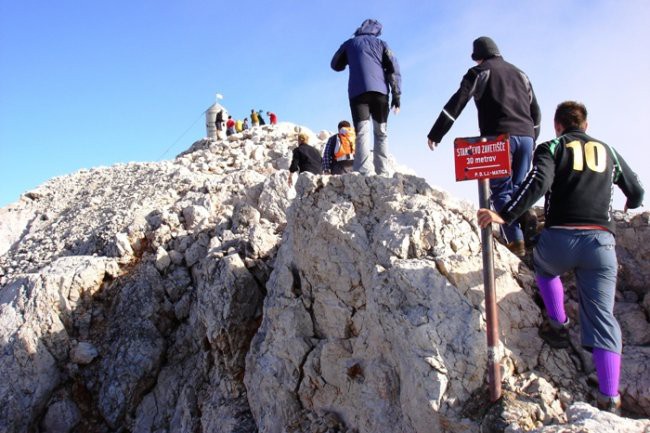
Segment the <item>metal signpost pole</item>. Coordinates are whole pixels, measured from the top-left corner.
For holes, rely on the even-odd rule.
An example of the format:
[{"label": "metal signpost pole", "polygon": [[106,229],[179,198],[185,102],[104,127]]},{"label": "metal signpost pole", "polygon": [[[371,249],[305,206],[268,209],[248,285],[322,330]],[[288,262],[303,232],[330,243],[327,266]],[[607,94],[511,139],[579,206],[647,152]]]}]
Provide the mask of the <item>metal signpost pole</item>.
[{"label": "metal signpost pole", "polygon": [[[490,209],[490,196],[489,179],[509,176],[511,172],[508,135],[501,135],[492,140],[478,137],[458,138],[454,141],[456,180],[460,181],[477,179],[479,188],[479,208]],[[488,370],[489,392],[491,402],[496,402],[501,396],[501,372],[497,356],[497,352],[499,344],[499,333],[493,255],[494,243],[491,225],[481,230],[482,253],[488,352]]]},{"label": "metal signpost pole", "polygon": [[[501,396],[501,376],[500,367],[497,360],[497,351],[499,343],[499,333],[494,272],[493,245],[492,227],[489,225],[481,230],[483,270],[487,334],[488,368],[489,393],[491,402],[497,401]],[[480,208],[490,209],[490,201],[489,179],[478,179],[479,191],[479,204]]]}]

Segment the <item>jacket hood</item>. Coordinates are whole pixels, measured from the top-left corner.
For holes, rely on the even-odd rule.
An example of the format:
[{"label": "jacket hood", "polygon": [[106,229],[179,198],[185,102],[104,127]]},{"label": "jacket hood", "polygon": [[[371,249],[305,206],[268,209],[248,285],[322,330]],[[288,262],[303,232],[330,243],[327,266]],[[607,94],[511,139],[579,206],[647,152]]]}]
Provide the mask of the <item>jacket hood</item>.
[{"label": "jacket hood", "polygon": [[366,19],[361,25],[354,33],[355,36],[365,35],[380,36],[382,29],[382,24],[376,20],[372,19]]}]

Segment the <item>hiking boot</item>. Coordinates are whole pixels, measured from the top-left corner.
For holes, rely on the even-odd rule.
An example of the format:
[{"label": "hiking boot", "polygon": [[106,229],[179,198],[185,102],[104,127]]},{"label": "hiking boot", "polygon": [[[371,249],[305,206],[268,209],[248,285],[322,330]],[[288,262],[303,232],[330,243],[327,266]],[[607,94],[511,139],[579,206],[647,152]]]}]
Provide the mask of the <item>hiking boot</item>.
[{"label": "hiking boot", "polygon": [[506,245],[507,247],[512,253],[521,258],[525,257],[526,253],[525,246],[525,244],[523,240],[517,240],[519,241],[514,241],[509,243]]},{"label": "hiking boot", "polygon": [[570,344],[570,339],[568,331],[568,321],[563,325],[558,326],[550,323],[549,318],[545,319],[538,332],[539,336],[551,347],[557,349],[568,348]]},{"label": "hiking boot", "polygon": [[621,409],[621,402],[620,395],[614,396],[615,397],[606,396],[598,392],[597,399],[597,408],[600,410],[609,412],[620,416],[621,414],[620,407]]}]

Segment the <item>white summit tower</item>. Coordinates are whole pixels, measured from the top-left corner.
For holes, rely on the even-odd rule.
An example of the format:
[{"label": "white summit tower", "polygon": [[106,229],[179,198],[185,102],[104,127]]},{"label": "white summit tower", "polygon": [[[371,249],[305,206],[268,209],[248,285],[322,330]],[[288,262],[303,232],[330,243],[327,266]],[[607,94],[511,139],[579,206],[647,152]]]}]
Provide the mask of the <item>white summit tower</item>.
[{"label": "white summit tower", "polygon": [[217,115],[221,110],[222,114],[222,118],[224,122],[224,124],[228,117],[227,110],[221,105],[220,105],[218,101],[224,97],[218,93],[216,95],[216,102],[206,110],[206,124],[207,138],[212,141],[216,141],[218,139],[224,137],[218,137],[217,133],[216,120]]}]

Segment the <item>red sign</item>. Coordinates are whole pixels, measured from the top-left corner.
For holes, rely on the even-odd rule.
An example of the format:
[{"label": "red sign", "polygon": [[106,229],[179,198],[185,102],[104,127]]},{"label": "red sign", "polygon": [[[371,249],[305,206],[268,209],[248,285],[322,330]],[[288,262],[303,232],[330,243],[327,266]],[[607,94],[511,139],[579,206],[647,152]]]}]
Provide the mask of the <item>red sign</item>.
[{"label": "red sign", "polygon": [[496,178],[510,176],[511,172],[509,145],[509,136],[506,134],[498,136],[494,139],[483,142],[481,137],[456,138],[454,142],[455,165],[456,181]]}]

